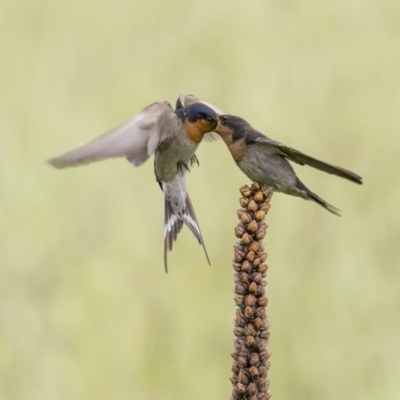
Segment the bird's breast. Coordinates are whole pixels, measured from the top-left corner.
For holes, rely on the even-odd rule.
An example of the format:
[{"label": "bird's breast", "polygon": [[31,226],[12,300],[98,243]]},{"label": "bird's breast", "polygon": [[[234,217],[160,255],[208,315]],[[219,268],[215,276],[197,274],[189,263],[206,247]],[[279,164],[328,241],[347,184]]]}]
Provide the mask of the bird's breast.
[{"label": "bird's breast", "polygon": [[159,144],[155,157],[155,173],[160,180],[164,182],[170,182],[174,180],[177,175],[183,175],[187,172],[184,167],[178,167],[178,163],[183,161],[187,166],[198,148],[198,143],[193,142],[185,135],[175,135]]}]

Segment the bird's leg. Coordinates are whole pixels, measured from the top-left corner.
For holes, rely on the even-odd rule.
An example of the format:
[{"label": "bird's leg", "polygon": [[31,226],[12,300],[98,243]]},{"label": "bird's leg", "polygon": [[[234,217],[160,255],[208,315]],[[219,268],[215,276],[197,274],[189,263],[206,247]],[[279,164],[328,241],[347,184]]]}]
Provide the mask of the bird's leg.
[{"label": "bird's leg", "polygon": [[193,167],[193,166],[196,162],[198,167],[199,165],[199,161],[196,155],[194,154],[191,159],[190,162],[191,166]]},{"label": "bird's leg", "polygon": [[177,163],[177,168],[180,172],[184,172],[184,169],[189,172],[190,172],[190,170],[186,163],[182,160]]}]

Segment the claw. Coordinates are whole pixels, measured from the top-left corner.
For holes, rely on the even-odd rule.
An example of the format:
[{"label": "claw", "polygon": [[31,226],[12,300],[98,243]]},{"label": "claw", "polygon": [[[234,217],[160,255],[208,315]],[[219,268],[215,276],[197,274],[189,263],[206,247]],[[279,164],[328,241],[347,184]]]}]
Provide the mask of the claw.
[{"label": "claw", "polygon": [[193,167],[193,166],[196,162],[198,167],[200,164],[199,165],[199,161],[196,155],[193,155],[190,161],[191,166]]},{"label": "claw", "polygon": [[179,161],[177,164],[177,168],[180,172],[184,172],[184,169],[189,172],[190,172],[190,170],[186,163],[183,161]]}]

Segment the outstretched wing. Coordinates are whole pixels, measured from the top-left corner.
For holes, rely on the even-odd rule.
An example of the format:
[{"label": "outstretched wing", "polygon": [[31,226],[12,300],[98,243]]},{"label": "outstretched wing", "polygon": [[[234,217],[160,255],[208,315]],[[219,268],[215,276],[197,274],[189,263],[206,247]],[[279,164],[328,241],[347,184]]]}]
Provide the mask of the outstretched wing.
[{"label": "outstretched wing", "polygon": [[77,148],[59,156],[48,160],[50,164],[59,169],[71,166],[75,166],[109,158],[126,157],[135,167],[139,166],[147,160],[156,151],[161,132],[161,124],[167,119],[176,118],[173,110],[170,104],[166,101],[161,101],[152,104],[143,109],[139,114],[124,124],[104,134],[98,138],[81,147]]},{"label": "outstretched wing", "polygon": [[[195,96],[188,94],[180,94],[176,102],[176,110],[180,108],[185,108],[191,105],[196,103],[200,103],[206,105],[212,109],[218,116],[225,114],[227,114],[226,112],[218,107],[211,104],[200,99]],[[209,132],[204,135],[204,139],[207,141],[211,141],[215,140],[219,138],[219,135],[214,132]]]},{"label": "outstretched wing", "polygon": [[350,171],[335,165],[323,162],[285,145],[277,141],[272,140],[261,134],[251,139],[258,145],[263,146],[288,159],[301,165],[308,165],[321,171],[341,177],[362,185],[362,178],[358,175]]}]

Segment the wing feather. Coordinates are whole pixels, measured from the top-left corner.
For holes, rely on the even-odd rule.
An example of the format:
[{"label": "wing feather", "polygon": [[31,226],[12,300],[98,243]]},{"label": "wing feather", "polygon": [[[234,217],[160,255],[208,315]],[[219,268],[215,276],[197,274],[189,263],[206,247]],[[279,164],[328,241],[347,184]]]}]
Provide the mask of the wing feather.
[{"label": "wing feather", "polygon": [[260,134],[261,135],[256,137],[252,140],[259,145],[263,146],[288,159],[301,165],[307,165],[327,173],[335,175],[349,180],[362,185],[362,178],[358,175],[341,167],[318,160],[301,152]]},{"label": "wing feather", "polygon": [[166,101],[161,101],[152,104],[143,109],[140,113],[122,125],[106,133],[83,146],[72,150],[55,158],[48,160],[50,164],[59,169],[71,166],[81,165],[108,158],[125,157],[135,166],[139,166],[147,160],[151,155],[155,153],[161,134],[160,123],[161,119],[176,118],[171,105]]}]

